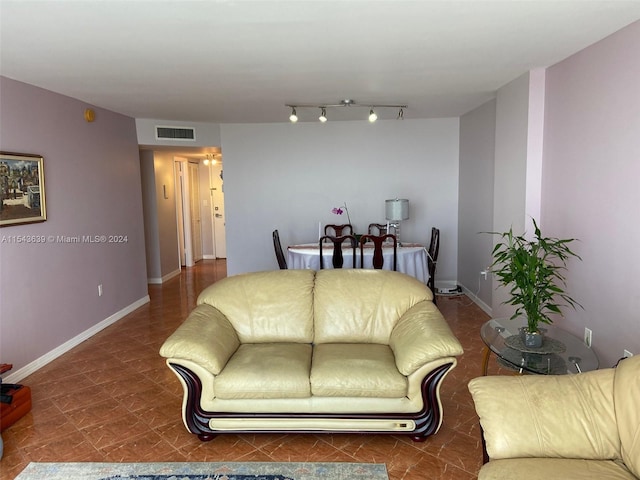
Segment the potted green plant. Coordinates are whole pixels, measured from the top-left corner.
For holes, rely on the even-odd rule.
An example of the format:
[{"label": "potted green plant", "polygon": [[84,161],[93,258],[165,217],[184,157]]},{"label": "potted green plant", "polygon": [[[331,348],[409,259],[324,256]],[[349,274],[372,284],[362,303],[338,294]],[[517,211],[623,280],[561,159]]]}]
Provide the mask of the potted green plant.
[{"label": "potted green plant", "polygon": [[505,233],[491,232],[501,238],[494,248],[491,269],[499,284],[509,288],[510,298],[502,303],[516,306],[516,310],[511,319],[526,315],[527,325],[522,332],[524,345],[532,348],[541,347],[543,339],[540,324],[553,324],[550,314],[562,314],[561,307],[568,306],[574,308],[582,306],[565,292],[566,282],[564,275],[567,260],[571,257],[582,259],[568,247],[575,239],[544,238],[534,218],[534,238],[529,240],[523,236],[514,235],[512,227]]}]

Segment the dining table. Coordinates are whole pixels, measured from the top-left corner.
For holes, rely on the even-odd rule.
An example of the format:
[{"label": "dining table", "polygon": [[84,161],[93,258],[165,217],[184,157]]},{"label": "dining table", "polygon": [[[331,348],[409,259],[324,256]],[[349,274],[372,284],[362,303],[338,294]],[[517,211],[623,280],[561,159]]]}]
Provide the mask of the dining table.
[{"label": "dining table", "polygon": [[[397,247],[397,271],[407,274],[426,284],[429,277],[427,265],[427,250],[425,246],[417,243],[404,243]],[[287,246],[287,264],[289,269],[305,269],[320,270],[320,249],[319,242]],[[327,243],[322,246],[323,263],[325,268],[333,268],[332,262],[333,248],[333,243]],[[393,245],[383,245],[384,270],[393,270]],[[373,269],[373,255],[374,251],[373,244],[365,244],[363,250],[364,268]],[[353,263],[351,259],[352,247],[345,243],[343,246],[344,268],[352,268]],[[361,268],[360,253],[360,247],[356,246],[356,268]]]}]

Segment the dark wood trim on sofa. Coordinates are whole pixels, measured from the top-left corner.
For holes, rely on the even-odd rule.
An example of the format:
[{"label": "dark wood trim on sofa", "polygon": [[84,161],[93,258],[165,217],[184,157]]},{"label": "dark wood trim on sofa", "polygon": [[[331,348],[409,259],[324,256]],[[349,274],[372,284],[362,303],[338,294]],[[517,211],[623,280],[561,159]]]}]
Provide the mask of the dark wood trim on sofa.
[{"label": "dark wood trim on sofa", "polygon": [[483,455],[482,461],[483,465],[489,462],[489,456],[486,447],[486,442],[483,429],[480,427],[481,442]]},{"label": "dark wood trim on sofa", "polygon": [[[189,368],[173,363],[169,363],[170,367],[182,378],[187,386],[187,398],[185,407],[185,419],[189,431],[197,435],[202,442],[212,440],[218,433],[228,433],[214,430],[209,428],[209,420],[215,418],[232,418],[236,417],[247,418],[309,418],[364,419],[383,419],[387,418],[413,420],[417,426],[414,431],[405,433],[394,431],[368,431],[362,433],[389,434],[407,434],[416,442],[425,441],[427,437],[435,433],[442,417],[442,413],[438,401],[438,387],[447,371],[452,368],[453,363],[447,363],[435,369],[423,380],[421,388],[424,406],[422,410],[416,413],[386,414],[335,414],[264,413],[222,412],[209,412],[202,409],[200,405],[202,386],[200,379]],[[284,430],[255,430],[235,431],[229,433],[288,433]],[[292,430],[289,432],[308,433],[343,433],[337,432],[310,430]]]}]

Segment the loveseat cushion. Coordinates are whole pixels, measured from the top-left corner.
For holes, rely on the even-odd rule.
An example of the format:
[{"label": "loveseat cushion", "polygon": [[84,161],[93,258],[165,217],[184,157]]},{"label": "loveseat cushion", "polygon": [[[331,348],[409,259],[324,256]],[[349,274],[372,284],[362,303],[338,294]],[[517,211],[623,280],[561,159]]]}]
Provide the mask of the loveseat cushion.
[{"label": "loveseat cushion", "polygon": [[305,398],[311,395],[309,380],[312,349],[310,344],[281,343],[261,344],[242,344],[231,358],[221,373],[215,378],[214,389],[218,398],[225,399],[256,399],[279,398]]},{"label": "loveseat cushion", "polygon": [[202,291],[197,300],[198,305],[209,304],[224,314],[235,329],[241,343],[256,343],[289,342],[311,343],[313,339],[313,295],[315,272],[311,270],[279,270],[275,271],[256,272],[228,277],[213,284]]},{"label": "loveseat cushion", "polygon": [[316,275],[314,297],[315,330],[313,343],[338,343],[343,342],[388,344],[391,332],[400,317],[415,304],[425,300],[432,300],[432,293],[426,285],[412,277],[399,272],[380,270],[356,269],[327,269],[318,271]]},{"label": "loveseat cushion", "polygon": [[517,459],[494,460],[484,465],[479,473],[478,480],[553,480],[557,479],[568,480],[637,480],[620,462],[605,460],[594,460],[547,458],[515,458]]},{"label": "loveseat cushion", "polygon": [[321,344],[314,347],[311,375],[311,391],[315,396],[398,398],[405,397],[407,393],[407,379],[396,369],[394,356],[389,346],[377,344]]}]

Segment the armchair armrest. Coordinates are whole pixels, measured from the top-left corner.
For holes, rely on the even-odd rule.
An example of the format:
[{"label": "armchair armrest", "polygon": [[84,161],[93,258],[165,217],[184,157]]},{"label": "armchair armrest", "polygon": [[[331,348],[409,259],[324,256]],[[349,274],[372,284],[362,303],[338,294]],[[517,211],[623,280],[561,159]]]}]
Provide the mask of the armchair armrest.
[{"label": "armchair armrest", "polygon": [[423,365],[438,358],[463,355],[462,346],[454,335],[437,307],[430,301],[422,301],[410,308],[398,321],[391,333],[389,344],[394,353],[397,368],[404,375],[410,375]]},{"label": "armchair armrest", "polygon": [[545,458],[573,458],[603,460],[620,458],[620,445],[613,399],[613,384],[614,372],[609,369],[574,375],[554,376],[492,376],[476,378],[470,381],[468,387],[473,399],[483,432],[487,452],[491,460],[528,457]]},{"label": "armchair armrest", "polygon": [[239,340],[234,328],[225,316],[218,309],[206,304],[201,304],[192,311],[184,322],[163,344],[160,351],[160,355],[166,358],[182,359],[192,361],[202,366],[215,375],[219,374],[226,364],[231,355],[236,351],[240,344]]}]

